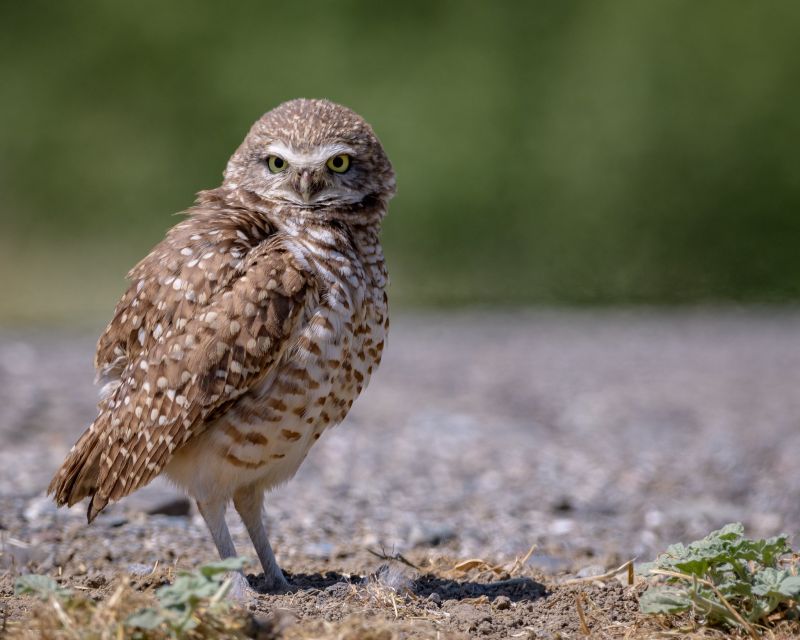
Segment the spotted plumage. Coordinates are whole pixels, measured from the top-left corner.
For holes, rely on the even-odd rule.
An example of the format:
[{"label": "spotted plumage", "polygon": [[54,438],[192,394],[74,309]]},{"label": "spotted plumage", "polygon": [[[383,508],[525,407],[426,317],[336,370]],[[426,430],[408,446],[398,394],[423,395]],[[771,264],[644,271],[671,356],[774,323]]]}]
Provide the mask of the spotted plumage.
[{"label": "spotted plumage", "polygon": [[372,130],[356,113],[326,100],[291,100],[258,119],[226,168],[222,187],[199,193],[197,202],[154,250],[129,272],[130,287],[118,303],[112,321],[99,340],[95,363],[103,385],[97,418],[76,444],[48,488],[58,504],[71,504],[89,497],[88,520],[92,520],[108,503],[120,499],[163,473],[195,498],[223,558],[235,553],[224,520],[225,505],[232,500],[247,526],[271,587],[286,586],[263,530],[261,500],[264,490],[291,478],[322,431],[342,420],[380,362],[388,328],[385,266],[379,239],[380,223],[395,187],[393,169]]}]

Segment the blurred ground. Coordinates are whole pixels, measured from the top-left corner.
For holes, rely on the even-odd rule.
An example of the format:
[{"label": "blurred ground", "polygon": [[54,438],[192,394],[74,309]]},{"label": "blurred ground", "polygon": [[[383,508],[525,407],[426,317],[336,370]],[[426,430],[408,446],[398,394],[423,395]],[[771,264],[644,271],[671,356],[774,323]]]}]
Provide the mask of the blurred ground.
[{"label": "blurred ground", "polygon": [[[546,311],[398,316],[393,322],[385,363],[345,424],[324,435],[292,483],[267,496],[273,539],[281,566],[296,576],[302,594],[277,603],[297,609],[304,619],[336,620],[349,609],[328,589],[324,602],[314,595],[349,576],[365,576],[383,563],[366,549],[405,554],[418,564],[446,557],[508,562],[538,544],[525,571],[543,581],[607,569],[635,556],[646,561],[670,542],[694,539],[729,521],[743,521],[751,535],[797,533],[800,523],[798,456],[800,449],[800,311]],[[124,572],[132,565],[177,564],[187,567],[215,557],[199,517],[142,516],[174,497],[168,486],[156,484],[120,504],[86,528],[82,508],[56,514],[40,493],[69,447],[93,416],[92,335],[0,333],[0,524],[4,569],[62,570],[70,581]],[[545,592],[538,583],[488,590],[478,582],[439,584],[442,611],[450,612],[467,598],[508,594],[521,617],[508,625],[545,631],[577,629],[574,607],[557,620],[547,619],[539,602]],[[481,624],[452,615],[443,629],[474,633]],[[240,552],[253,556],[241,524],[230,518]],[[502,638],[505,627],[490,623],[479,633]],[[259,606],[271,606],[266,595]]]}]

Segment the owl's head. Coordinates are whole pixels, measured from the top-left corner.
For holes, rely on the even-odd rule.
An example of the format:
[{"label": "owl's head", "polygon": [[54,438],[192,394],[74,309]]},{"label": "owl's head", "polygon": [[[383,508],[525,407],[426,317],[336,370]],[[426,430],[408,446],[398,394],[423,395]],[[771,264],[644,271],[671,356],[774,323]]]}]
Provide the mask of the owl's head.
[{"label": "owl's head", "polygon": [[296,99],[282,104],[260,118],[253,126],[242,144],[227,164],[223,186],[256,197],[267,204],[287,205],[318,214],[332,213],[380,200],[386,203],[395,192],[395,177],[393,169],[378,139],[369,125],[352,110],[326,100]]}]

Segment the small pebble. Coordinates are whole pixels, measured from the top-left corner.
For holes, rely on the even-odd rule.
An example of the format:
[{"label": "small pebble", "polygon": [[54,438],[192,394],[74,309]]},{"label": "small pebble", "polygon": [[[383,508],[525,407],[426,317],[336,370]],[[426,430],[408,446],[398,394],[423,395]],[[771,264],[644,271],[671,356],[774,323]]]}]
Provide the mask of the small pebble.
[{"label": "small pebble", "polygon": [[493,603],[495,607],[499,610],[508,610],[511,606],[511,601],[509,597],[501,595],[496,597]]},{"label": "small pebble", "polygon": [[153,566],[145,564],[139,563],[130,563],[127,568],[127,572],[132,575],[141,576],[150,574],[153,570]]},{"label": "small pebble", "polygon": [[577,576],[579,578],[587,578],[597,576],[604,574],[606,570],[604,566],[595,564],[587,566],[578,571]]}]

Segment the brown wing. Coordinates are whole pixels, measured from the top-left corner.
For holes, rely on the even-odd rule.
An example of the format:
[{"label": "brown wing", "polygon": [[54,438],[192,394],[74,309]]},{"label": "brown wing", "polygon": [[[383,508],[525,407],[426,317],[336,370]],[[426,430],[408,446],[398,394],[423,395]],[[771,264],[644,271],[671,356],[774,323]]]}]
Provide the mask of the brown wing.
[{"label": "brown wing", "polygon": [[[119,382],[100,406],[99,416],[78,442],[49,487],[58,503],[74,504],[87,495],[93,496],[88,513],[90,521],[109,501],[119,499],[150,481],[166,465],[175,449],[203,431],[207,417],[224,408],[265,376],[281,356],[302,318],[305,304],[313,285],[291,254],[273,239],[250,251],[224,286],[218,286],[202,303],[199,295],[187,306],[172,304],[181,311],[171,318],[161,302],[172,299],[169,291],[188,291],[167,278],[148,303],[154,318],[169,319],[168,328],[144,324],[144,340],[139,340],[140,331],[122,370]],[[114,322],[109,331],[118,332]]]},{"label": "brown wing", "polygon": [[188,211],[191,216],[171,229],[164,240],[128,273],[130,286],[117,304],[113,318],[98,342],[95,360],[99,378],[110,382],[119,377],[124,367],[148,347],[147,341],[169,331],[173,325],[186,321],[194,314],[196,305],[203,306],[218,292],[229,286],[232,279],[242,274],[248,252],[275,232],[262,217],[249,211],[226,208],[218,201],[215,191],[201,192],[198,206]]}]

